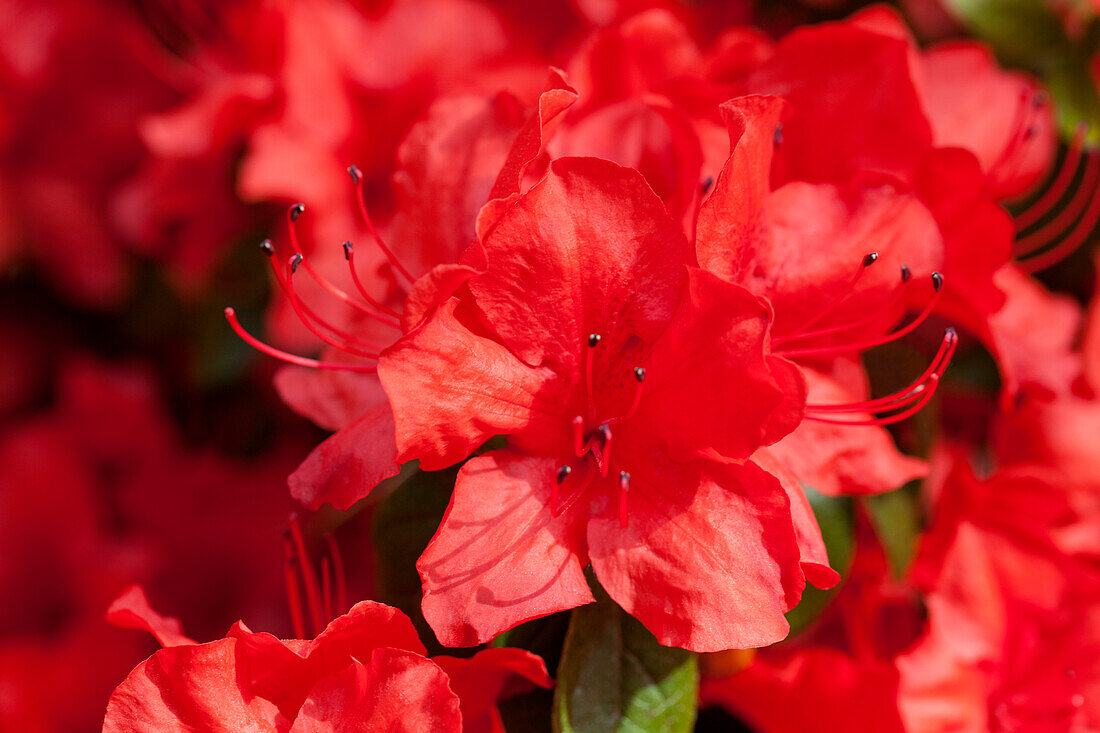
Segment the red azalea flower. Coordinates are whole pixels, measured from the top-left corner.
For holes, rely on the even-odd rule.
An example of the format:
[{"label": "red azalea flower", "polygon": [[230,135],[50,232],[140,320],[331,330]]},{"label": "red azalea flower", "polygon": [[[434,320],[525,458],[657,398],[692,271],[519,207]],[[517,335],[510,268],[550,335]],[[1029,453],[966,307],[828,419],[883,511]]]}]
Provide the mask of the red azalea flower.
[{"label": "red azalea flower", "polygon": [[[281,396],[294,410],[336,433],[313,453],[289,479],[292,496],[314,509],[327,502],[343,510],[365,497],[378,482],[398,473],[391,410],[374,373],[376,354],[407,330],[414,328],[477,269],[456,261],[474,237],[479,208],[486,200],[501,201],[518,191],[527,169],[542,152],[544,127],[571,104],[576,95],[553,69],[549,84],[531,115],[518,115],[518,101],[504,93],[488,101],[462,96],[441,101],[428,119],[414,128],[398,153],[401,167],[394,178],[400,195],[391,230],[406,243],[392,251],[374,228],[362,197],[362,173],[353,166],[349,171],[359,197],[361,218],[371,235],[365,243],[383,254],[394,278],[393,297],[383,298],[362,283],[355,245],[345,242],[340,271],[346,280],[333,285],[333,272],[316,258],[303,259],[294,228],[303,209],[292,206],[289,221],[295,254],[284,269],[269,241],[264,243],[277,280],[287,296],[290,310],[328,345],[319,362],[259,347],[297,365],[283,369],[275,379]],[[300,266],[344,313],[330,320],[315,312],[318,301],[302,297],[300,285],[312,282],[294,277]],[[454,166],[456,155],[466,164]]]},{"label": "red azalea flower", "polygon": [[1072,514],[1065,489],[1038,474],[1019,468],[995,474],[987,481],[977,481],[966,464],[957,461],[940,492],[938,512],[914,570],[914,579],[928,590],[929,629],[917,644],[896,661],[900,675],[899,703],[907,728],[932,731],[1026,730],[1031,731],[1088,731],[1100,724],[1096,693],[1100,688],[1100,616],[1100,580],[1096,568],[1062,551],[1057,542],[1057,530]]},{"label": "red azalea flower", "polygon": [[610,596],[649,627],[661,642],[698,650],[765,645],[786,635],[784,613],[800,594],[803,581],[788,499],[774,478],[745,460],[756,448],[787,433],[799,418],[804,387],[795,367],[766,353],[767,306],[744,290],[687,267],[693,259],[681,232],[637,173],[598,159],[555,160],[548,175],[481,233],[487,269],[468,281],[468,290],[383,354],[379,371],[394,411],[399,460],[418,458],[428,470],[459,462],[494,434],[509,435],[510,447],[471,460],[460,472],[451,505],[439,531],[418,563],[425,587],[424,613],[443,643],[459,646],[480,643],[517,623],[593,600],[581,570],[589,561]]},{"label": "red azalea flower", "polygon": [[[701,264],[722,277],[742,284],[773,302],[776,312],[773,345],[777,352],[801,363],[811,389],[806,421],[767,452],[806,482],[828,493],[875,493],[891,490],[924,473],[923,464],[900,455],[881,426],[906,419],[931,399],[954,350],[955,337],[949,333],[926,371],[907,388],[877,399],[867,399],[866,375],[852,360],[865,350],[900,338],[917,328],[939,302],[943,278],[934,271],[941,248],[935,223],[914,195],[885,180],[847,187],[793,182],[771,192],[769,180],[774,149],[785,147],[787,104],[777,97],[749,96],[728,101],[722,108],[730,130],[730,157],[699,212],[695,246]],[[928,284],[922,311],[913,321],[890,332],[921,280]],[[827,250],[815,245],[823,238],[833,243]]]},{"label": "red azalea flower", "polygon": [[548,687],[552,684],[540,659],[527,651],[503,648],[485,650],[470,659],[438,658],[429,661],[409,619],[393,608],[365,600],[335,619],[313,640],[281,640],[269,634],[252,632],[239,621],[222,640],[198,645],[181,634],[179,622],[152,612],[140,588],[132,588],[112,605],[107,619],[124,626],[149,629],[165,646],[131,672],[110,697],[103,729],[107,733],[181,728],[233,732],[243,730],[308,732],[377,729],[408,731],[438,730],[503,731],[495,706],[498,699],[536,685]]}]

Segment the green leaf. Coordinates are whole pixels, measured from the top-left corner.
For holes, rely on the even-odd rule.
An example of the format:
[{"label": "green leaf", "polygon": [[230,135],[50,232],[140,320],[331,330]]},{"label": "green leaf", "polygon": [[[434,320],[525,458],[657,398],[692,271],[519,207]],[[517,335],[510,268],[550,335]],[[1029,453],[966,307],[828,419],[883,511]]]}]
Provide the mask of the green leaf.
[{"label": "green leaf", "polygon": [[916,552],[920,528],[920,512],[916,494],[911,484],[895,491],[875,496],[864,497],[863,501],[878,537],[883,546],[895,577],[903,576]]},{"label": "green leaf", "polygon": [[692,652],[660,645],[644,626],[619,608],[600,588],[596,590],[598,602],[573,611],[558,676],[554,702],[554,732],[559,733],[636,733],[649,732],[674,733],[691,731],[694,725],[698,687],[697,658]]},{"label": "green leaf", "polygon": [[1089,143],[1100,143],[1100,97],[1091,70],[1091,61],[1099,44],[1097,22],[1092,22],[1080,37],[1070,38],[1065,31],[1062,21],[1053,11],[1050,3],[1033,0],[948,0],[949,9],[977,36],[991,45],[1001,61],[1009,65],[1029,69],[1042,77],[1056,104],[1060,129],[1064,138],[1071,138],[1078,124],[1085,121],[1090,126]]},{"label": "green leaf", "polygon": [[1044,3],[1037,0],[948,0],[949,9],[978,36],[991,44],[1001,59],[1015,65],[1029,67],[1044,63],[1045,59],[1058,55],[1068,42],[1060,20]]}]

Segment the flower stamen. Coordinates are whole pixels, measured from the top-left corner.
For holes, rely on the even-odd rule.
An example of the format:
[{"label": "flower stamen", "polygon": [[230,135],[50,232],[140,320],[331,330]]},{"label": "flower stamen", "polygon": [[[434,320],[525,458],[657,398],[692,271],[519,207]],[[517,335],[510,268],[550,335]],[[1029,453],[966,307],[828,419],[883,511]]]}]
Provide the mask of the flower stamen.
[{"label": "flower stamen", "polygon": [[360,170],[354,164],[347,168],[355,190],[357,207],[361,218],[372,238],[384,254],[389,262],[392,269],[401,274],[411,285],[415,280],[409,272],[399,261],[393,253],[387,246],[377,231],[367,210],[362,187],[363,177]]},{"label": "flower stamen", "polygon": [[373,365],[356,365],[322,361],[292,354],[275,348],[260,341],[243,329],[236,316],[235,311],[232,307],[226,307],[224,311],[225,316],[231,327],[242,340],[263,353],[290,364],[310,368],[335,370],[362,373],[375,373],[378,368]]}]

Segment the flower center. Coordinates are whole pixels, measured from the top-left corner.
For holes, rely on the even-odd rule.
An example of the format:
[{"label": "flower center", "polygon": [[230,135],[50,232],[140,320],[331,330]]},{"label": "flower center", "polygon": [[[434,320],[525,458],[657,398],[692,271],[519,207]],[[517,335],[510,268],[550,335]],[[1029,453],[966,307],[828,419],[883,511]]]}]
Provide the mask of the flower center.
[{"label": "flower center", "polygon": [[[594,386],[594,369],[595,353],[602,340],[602,336],[595,332],[587,337],[585,359],[585,385],[587,418],[579,414],[571,420],[574,460],[581,466],[590,455],[601,479],[607,479],[611,472],[611,458],[614,435],[612,427],[633,416],[639,407],[646,375],[645,368],[638,366],[631,368],[636,385],[631,405],[625,414],[605,420],[597,420],[598,411]],[[553,516],[558,516],[578,500],[594,480],[590,470],[575,471],[572,463],[566,462],[557,469],[551,492],[551,511]],[[627,506],[630,484],[630,473],[621,470],[618,479],[618,513],[620,526],[625,527],[627,523]],[[576,473],[576,484],[570,498],[563,504],[560,500],[561,487]]]}]

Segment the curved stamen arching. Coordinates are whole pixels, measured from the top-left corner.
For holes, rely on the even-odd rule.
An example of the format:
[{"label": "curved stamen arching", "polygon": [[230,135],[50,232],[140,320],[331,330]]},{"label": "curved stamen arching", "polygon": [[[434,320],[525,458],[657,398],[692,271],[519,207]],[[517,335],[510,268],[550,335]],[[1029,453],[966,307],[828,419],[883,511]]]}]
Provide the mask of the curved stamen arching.
[{"label": "curved stamen arching", "polygon": [[1018,233],[1030,228],[1048,214],[1062,200],[1077,172],[1082,155],[1088,130],[1088,124],[1083,122],[1078,125],[1063,162],[1056,172],[1050,184],[1040,198],[1019,214],[1015,220]]},{"label": "curved stamen arching", "polygon": [[[959,340],[954,329],[947,329],[939,349],[926,370],[906,388],[881,398],[850,403],[826,405],[807,404],[805,419],[828,424],[857,426],[890,425],[904,420],[920,411],[932,398],[944,373],[952,358]],[[841,414],[850,412],[867,413],[887,412],[892,414],[868,419],[841,419]]]},{"label": "curved stamen arching", "polygon": [[[332,325],[318,315],[303,301],[299,299],[299,304],[303,312],[320,327],[326,329],[336,337],[348,342],[355,342],[366,348],[379,351],[384,347],[348,333]],[[289,297],[287,282],[279,266],[275,250],[270,239],[264,239],[260,245],[260,249],[268,257],[272,272],[284,295]]]},{"label": "curved stamen arching", "polygon": [[334,536],[330,533],[325,535],[325,539],[332,562],[333,571],[336,581],[335,602],[334,615],[342,615],[348,611],[348,601],[345,568],[339,548]]},{"label": "curved stamen arching", "polygon": [[298,586],[297,569],[298,562],[288,532],[284,540],[284,580],[293,630],[296,638],[303,640],[306,636],[303,609],[300,591]]},{"label": "curved stamen arching", "polygon": [[877,252],[871,252],[864,256],[859,267],[838,297],[792,332],[783,335],[775,339],[776,344],[788,342],[803,334],[807,329],[819,322],[831,313],[849,297],[865,271],[878,260],[879,256]]},{"label": "curved stamen arching", "polygon": [[[351,354],[367,358],[377,359],[379,355],[377,352],[365,351],[357,348],[346,342],[341,342],[331,338],[315,327],[302,308],[302,304],[294,291],[293,282],[293,276],[302,260],[301,255],[297,253],[287,260],[285,279],[286,293],[289,301],[298,318],[313,334],[326,343]],[[333,328],[325,324],[329,329]]]},{"label": "curved stamen arching", "polygon": [[[1100,153],[1093,153],[1088,156],[1085,177],[1081,187],[1084,197],[1072,201],[1047,227],[1055,231],[1072,224],[1068,230],[1058,234],[1053,234],[1045,241],[1038,244],[1032,243],[1020,248],[1024,251],[1020,264],[1027,272],[1037,272],[1060,262],[1079,248],[1087,239],[1100,219]],[[1052,246],[1046,247],[1057,240],[1060,235],[1062,239]],[[1036,233],[1036,239],[1040,238],[1041,230]],[[1018,243],[1023,245],[1025,240]]]},{"label": "curved stamen arching", "polygon": [[[309,261],[302,261],[307,271],[320,285],[341,301],[367,315],[378,317],[375,313],[366,306],[353,299],[344,291],[332,283],[313,268]],[[287,219],[290,243],[295,253],[304,256],[296,228],[296,222],[305,210],[305,206],[299,202],[288,208]],[[395,319],[387,324],[399,329],[399,325]]]},{"label": "curved stamen arching", "polygon": [[363,177],[361,172],[354,164],[347,169],[355,190],[356,200],[360,216],[372,238],[384,254],[394,270],[399,273],[411,284],[415,279],[387,246],[377,231],[367,210],[362,187]]},{"label": "curved stamen arching", "polygon": [[306,599],[314,634],[319,634],[323,628],[322,617],[322,610],[323,604],[316,574],[305,548],[304,539],[295,514],[291,514],[288,521],[290,530],[290,536],[296,551],[302,576],[306,591]]},{"label": "curved stamen arching", "polygon": [[371,305],[381,311],[399,319],[399,314],[395,311],[371,297],[362,284],[358,275],[354,262],[354,248],[351,241],[345,241],[342,246],[345,254],[345,258],[348,263],[351,276],[355,285],[361,296]]},{"label": "curved stamen arching", "polygon": [[322,361],[292,354],[275,348],[260,341],[244,330],[240,324],[232,307],[226,307],[224,313],[227,321],[240,338],[258,350],[268,355],[290,364],[310,368],[363,373],[373,373],[377,372],[377,367],[372,365],[356,365]]},{"label": "curved stamen arching", "polygon": [[897,407],[901,403],[908,401],[923,393],[925,383],[936,373],[946,368],[957,341],[957,335],[954,329],[947,329],[938,350],[924,372],[903,389],[879,398],[848,403],[832,404],[818,404],[808,403],[805,408],[807,412],[875,412]]},{"label": "curved stamen arching", "polygon": [[889,313],[900,303],[906,291],[906,287],[911,280],[911,272],[907,264],[900,267],[901,287],[897,288],[889,301],[879,308],[871,309],[867,316],[853,322],[832,327],[799,333],[795,338],[788,337],[785,341],[818,338],[845,332],[870,324],[882,317],[882,313]]},{"label": "curved stamen arching", "polygon": [[932,279],[934,292],[932,297],[918,316],[907,325],[877,338],[849,344],[798,349],[776,349],[774,353],[790,358],[831,355],[864,350],[888,343],[901,338],[910,333],[929,317],[937,304],[942,290],[943,278],[939,272],[933,272]]}]

